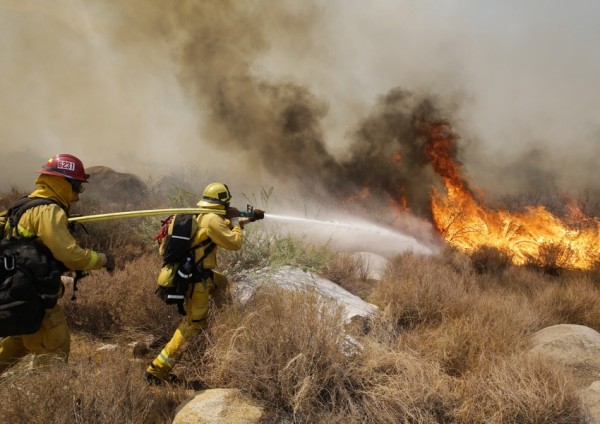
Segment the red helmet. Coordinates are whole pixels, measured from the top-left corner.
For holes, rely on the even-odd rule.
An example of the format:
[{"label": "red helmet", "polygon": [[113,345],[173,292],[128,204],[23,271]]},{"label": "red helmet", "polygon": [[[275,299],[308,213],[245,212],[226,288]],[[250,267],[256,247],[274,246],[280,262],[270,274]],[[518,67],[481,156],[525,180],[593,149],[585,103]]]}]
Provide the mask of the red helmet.
[{"label": "red helmet", "polygon": [[43,165],[42,169],[36,171],[37,173],[64,177],[68,179],[84,182],[88,182],[89,174],[86,174],[84,168],[83,163],[76,157],[72,155],[62,153],[64,154],[58,154],[50,159]]}]

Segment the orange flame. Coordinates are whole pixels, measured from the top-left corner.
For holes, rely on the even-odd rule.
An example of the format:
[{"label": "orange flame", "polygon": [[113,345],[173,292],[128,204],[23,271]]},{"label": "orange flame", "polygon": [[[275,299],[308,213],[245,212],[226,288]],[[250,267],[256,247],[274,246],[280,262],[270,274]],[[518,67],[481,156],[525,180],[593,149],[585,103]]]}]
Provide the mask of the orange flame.
[{"label": "orange flame", "polygon": [[406,197],[403,193],[399,198],[394,198],[390,197],[389,202],[389,207],[394,210],[401,213],[405,213],[409,211],[408,202]]},{"label": "orange flame", "polygon": [[[446,122],[435,122],[425,125],[424,131],[427,142],[426,154],[434,170],[441,177],[445,190],[445,194],[434,188],[431,199],[431,210],[434,224],[445,240],[453,246],[464,252],[470,253],[484,246],[491,246],[509,255],[514,264],[520,265],[532,262],[541,264],[550,259],[558,268],[579,269],[592,269],[600,260],[600,219],[588,217],[573,204],[567,206],[570,211],[570,225],[548,211],[542,206],[532,206],[519,213],[511,212],[502,209],[492,210],[482,203],[477,201],[461,175],[462,164],[454,159],[457,136]],[[585,225],[573,225],[571,220],[575,217],[580,221],[585,219]]]},{"label": "orange flame", "polygon": [[347,196],[345,200],[348,201],[358,201],[356,200],[362,201],[366,200],[370,197],[371,191],[369,187],[368,186],[364,186],[358,193],[351,195]]}]

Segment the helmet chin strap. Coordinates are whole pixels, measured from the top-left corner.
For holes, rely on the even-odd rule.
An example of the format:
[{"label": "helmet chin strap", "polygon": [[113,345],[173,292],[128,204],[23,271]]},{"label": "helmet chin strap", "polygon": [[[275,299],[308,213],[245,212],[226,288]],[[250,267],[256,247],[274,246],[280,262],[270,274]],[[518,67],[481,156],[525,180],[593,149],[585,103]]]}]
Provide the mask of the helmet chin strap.
[{"label": "helmet chin strap", "polygon": [[67,179],[69,182],[72,188],[75,193],[80,194],[84,192],[85,190],[85,186],[84,186],[82,181],[73,180],[71,179]]}]

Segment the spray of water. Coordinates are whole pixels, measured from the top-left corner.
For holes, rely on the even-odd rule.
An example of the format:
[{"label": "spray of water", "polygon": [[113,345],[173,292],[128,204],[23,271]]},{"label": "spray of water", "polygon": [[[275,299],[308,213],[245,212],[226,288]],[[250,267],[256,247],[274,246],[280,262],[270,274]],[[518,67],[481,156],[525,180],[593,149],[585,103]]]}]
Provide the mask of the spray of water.
[{"label": "spray of water", "polygon": [[335,220],[318,220],[285,215],[271,214],[264,214],[268,220],[275,220],[293,223],[300,224],[304,227],[313,227],[323,236],[327,236],[327,232],[323,229],[328,229],[332,231],[329,235],[330,241],[346,247],[357,246],[361,246],[365,250],[387,254],[395,254],[407,251],[425,254],[434,254],[433,250],[412,237],[399,231],[382,226],[367,222],[342,222]]}]

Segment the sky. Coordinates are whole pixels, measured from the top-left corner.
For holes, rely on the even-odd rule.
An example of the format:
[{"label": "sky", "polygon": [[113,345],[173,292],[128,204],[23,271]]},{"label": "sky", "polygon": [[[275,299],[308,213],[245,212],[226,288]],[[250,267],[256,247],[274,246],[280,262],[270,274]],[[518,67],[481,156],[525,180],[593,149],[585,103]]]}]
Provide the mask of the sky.
[{"label": "sky", "polygon": [[472,184],[492,193],[503,194],[527,190],[537,184],[548,183],[570,192],[600,188],[595,174],[600,146],[600,51],[597,47],[600,2],[583,0],[475,1],[353,0],[213,1],[185,0],[171,3],[157,0],[53,0],[0,0],[0,103],[3,164],[0,170],[0,189],[32,186],[35,170],[50,156],[61,151],[78,155],[87,166],[102,165],[156,180],[167,174],[182,175],[202,187],[211,179],[226,180],[238,191],[252,192],[287,181],[304,186],[335,180],[328,174],[351,155],[356,133],[391,91],[399,89],[433,100],[460,136],[459,157]]}]

